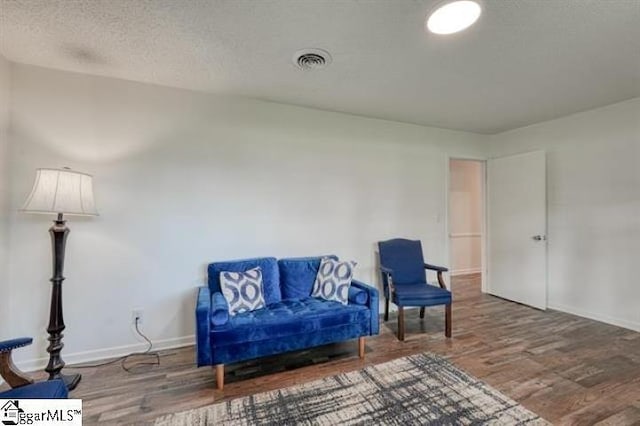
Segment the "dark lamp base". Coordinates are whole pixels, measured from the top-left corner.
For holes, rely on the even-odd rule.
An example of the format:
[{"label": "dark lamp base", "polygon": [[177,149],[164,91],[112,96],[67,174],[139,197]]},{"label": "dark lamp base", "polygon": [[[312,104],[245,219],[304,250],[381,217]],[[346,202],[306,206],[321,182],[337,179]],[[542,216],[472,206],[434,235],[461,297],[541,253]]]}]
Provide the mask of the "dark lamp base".
[{"label": "dark lamp base", "polygon": [[75,389],[81,380],[82,376],[79,374],[60,374],[59,378],[63,380],[69,391],[71,391]]}]

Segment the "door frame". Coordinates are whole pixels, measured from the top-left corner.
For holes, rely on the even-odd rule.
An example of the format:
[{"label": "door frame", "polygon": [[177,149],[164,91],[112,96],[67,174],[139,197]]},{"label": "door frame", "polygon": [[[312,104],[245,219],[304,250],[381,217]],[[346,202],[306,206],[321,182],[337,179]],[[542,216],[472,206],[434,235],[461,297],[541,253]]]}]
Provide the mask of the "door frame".
[{"label": "door frame", "polygon": [[481,197],[483,204],[482,208],[481,233],[481,293],[488,293],[488,270],[487,266],[488,262],[487,256],[488,242],[487,234],[488,228],[487,222],[488,218],[487,187],[487,157],[461,156],[454,156],[446,155],[446,165],[445,169],[446,173],[445,208],[446,212],[445,217],[445,237],[446,265],[451,265],[451,247],[450,242],[451,238],[450,219],[450,192],[451,182],[450,164],[452,160],[473,161],[481,163],[482,169],[481,177],[482,181],[481,183],[482,191]]}]

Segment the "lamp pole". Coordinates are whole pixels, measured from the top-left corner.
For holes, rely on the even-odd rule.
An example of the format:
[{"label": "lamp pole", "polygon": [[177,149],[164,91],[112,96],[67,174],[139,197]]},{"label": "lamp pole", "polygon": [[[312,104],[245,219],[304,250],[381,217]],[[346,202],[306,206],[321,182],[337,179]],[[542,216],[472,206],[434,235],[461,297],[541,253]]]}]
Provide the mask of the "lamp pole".
[{"label": "lamp pole", "polygon": [[54,224],[49,230],[52,242],[53,264],[53,275],[51,279],[52,286],[49,323],[47,330],[49,334],[47,351],[49,354],[49,361],[45,369],[49,376],[49,380],[62,379],[71,391],[77,386],[81,379],[81,374],[64,375],[61,372],[65,364],[61,356],[61,351],[64,346],[62,342],[63,334],[65,327],[63,316],[62,293],[62,282],[66,279],[63,275],[65,250],[66,241],[70,231],[66,224],[62,213],[58,213],[57,219],[54,220]]},{"label": "lamp pole", "polygon": [[53,275],[51,279],[51,295],[49,321],[47,328],[49,343],[47,349],[49,360],[45,370],[49,376],[49,380],[62,379],[69,390],[75,389],[81,379],[81,374],[62,374],[65,363],[60,355],[64,346],[62,342],[65,325],[63,315],[62,284],[65,279],[63,274],[66,242],[70,230],[66,225],[64,215],[98,216],[94,201],[92,175],[75,171],[65,167],[61,169],[41,168],[36,170],[36,176],[33,187],[21,211],[28,213],[56,214],[57,216],[49,230],[52,245]]}]

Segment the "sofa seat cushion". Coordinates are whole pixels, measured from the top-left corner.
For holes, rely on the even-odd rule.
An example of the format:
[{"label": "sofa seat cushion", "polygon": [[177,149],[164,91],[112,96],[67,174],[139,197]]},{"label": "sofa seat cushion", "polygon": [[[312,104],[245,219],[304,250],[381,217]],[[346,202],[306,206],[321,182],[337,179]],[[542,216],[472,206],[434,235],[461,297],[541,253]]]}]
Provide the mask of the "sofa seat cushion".
[{"label": "sofa seat cushion", "polygon": [[424,283],[416,283],[414,284],[399,284],[395,285],[395,291],[393,297],[393,302],[398,305],[405,306],[431,306],[444,304],[448,304],[452,302],[451,292],[445,289]]},{"label": "sofa seat cushion", "polygon": [[223,346],[246,342],[254,342],[275,339],[298,334],[310,333],[333,327],[357,323],[365,323],[370,321],[370,311],[366,306],[353,304],[343,305],[341,303],[308,297],[297,300],[285,300],[254,311],[241,313],[232,317],[225,326],[212,328],[211,333],[212,346]]}]

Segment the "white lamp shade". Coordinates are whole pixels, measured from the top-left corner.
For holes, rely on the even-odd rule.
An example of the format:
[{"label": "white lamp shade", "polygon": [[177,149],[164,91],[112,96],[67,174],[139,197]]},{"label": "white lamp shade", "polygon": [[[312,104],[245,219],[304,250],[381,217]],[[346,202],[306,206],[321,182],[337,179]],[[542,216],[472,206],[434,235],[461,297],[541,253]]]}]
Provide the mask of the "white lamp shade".
[{"label": "white lamp shade", "polygon": [[37,169],[36,177],[33,188],[22,210],[26,212],[37,213],[60,213],[72,215],[88,215],[93,216],[98,215],[95,205],[93,191],[92,176],[87,174],[65,169],[44,169]]}]

